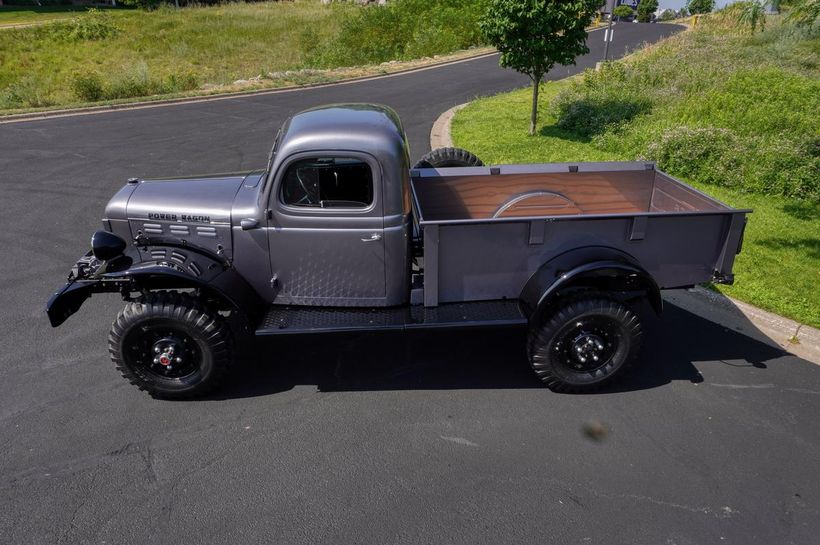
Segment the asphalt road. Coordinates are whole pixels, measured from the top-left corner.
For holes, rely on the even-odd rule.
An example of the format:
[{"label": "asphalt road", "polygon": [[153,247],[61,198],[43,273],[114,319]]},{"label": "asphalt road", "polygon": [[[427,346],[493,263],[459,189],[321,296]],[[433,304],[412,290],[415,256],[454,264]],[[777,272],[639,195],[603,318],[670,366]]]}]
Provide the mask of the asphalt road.
[{"label": "asphalt road", "polygon": [[[106,354],[106,333],[120,304],[116,297],[95,297],[60,329],[49,328],[42,305],[86,246],[108,198],[128,177],[227,171],[262,166],[277,126],[295,110],[327,102],[372,101],[394,106],[403,117],[416,156],[426,151],[430,126],[439,112],[475,96],[522,86],[526,79],[496,67],[494,57],[396,77],[290,93],[0,125],[0,417],[0,543],[617,543],[644,544],[737,543],[816,543],[820,525],[820,368],[670,306],[661,319],[647,319],[648,339],[639,368],[616,388],[590,396],[557,395],[541,388],[528,369],[519,332],[349,336],[262,344],[247,352],[243,364],[218,396],[195,402],[162,402],[143,395],[118,377]],[[675,30],[670,25],[619,25],[616,52]],[[601,34],[592,34],[593,53],[575,68],[555,70],[555,78],[591,64],[601,49]],[[607,432],[601,441],[582,432],[589,422],[600,422]]]}]

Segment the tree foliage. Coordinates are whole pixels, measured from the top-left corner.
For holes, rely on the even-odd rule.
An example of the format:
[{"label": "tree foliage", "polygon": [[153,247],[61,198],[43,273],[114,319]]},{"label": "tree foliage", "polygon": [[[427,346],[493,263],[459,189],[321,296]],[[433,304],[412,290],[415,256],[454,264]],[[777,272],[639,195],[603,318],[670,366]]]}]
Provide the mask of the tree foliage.
[{"label": "tree foliage", "polygon": [[633,9],[629,5],[621,4],[613,9],[612,15],[619,18],[631,17],[634,13]]},{"label": "tree foliage", "polygon": [[533,83],[533,103],[530,127],[530,134],[534,134],[537,117],[538,88],[543,77],[556,64],[566,65],[575,64],[575,58],[590,51],[586,46],[587,28],[600,5],[599,0],[491,0],[488,8],[480,22],[480,27],[489,42],[501,52],[500,64],[529,76]]},{"label": "tree foliage", "polygon": [[639,22],[651,22],[653,14],[658,8],[658,0],[641,0],[637,8],[637,18]]},{"label": "tree foliage", "polygon": [[692,15],[709,13],[713,11],[715,6],[715,0],[688,0],[686,7],[687,11]]}]

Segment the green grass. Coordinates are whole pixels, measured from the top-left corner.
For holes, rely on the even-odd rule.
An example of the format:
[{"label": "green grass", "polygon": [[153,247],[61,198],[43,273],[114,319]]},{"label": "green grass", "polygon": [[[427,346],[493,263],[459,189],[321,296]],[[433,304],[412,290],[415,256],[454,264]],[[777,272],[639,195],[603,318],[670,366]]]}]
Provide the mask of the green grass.
[{"label": "green grass", "polygon": [[[46,25],[0,31],[0,113],[183,93],[208,92],[250,80],[259,88],[320,81],[323,75],[293,73],[318,68],[332,68],[431,56],[479,44],[479,37],[465,23],[457,27],[452,21],[471,20],[482,0],[397,0],[386,6],[363,7],[350,3],[321,4],[320,0],[297,0],[290,2],[231,3],[214,6],[177,9],[168,6],[149,12],[138,10],[109,10],[89,13]],[[428,31],[446,27],[450,30],[440,35]],[[423,33],[417,23],[421,20],[429,21]],[[438,9],[443,12],[435,18],[427,16]]]},{"label": "green grass", "polygon": [[32,6],[0,6],[0,26],[10,24],[36,23],[69,18],[87,10],[88,8],[84,6],[70,6],[44,6],[40,7]]},{"label": "green grass", "polygon": [[[543,85],[538,134],[531,138],[527,134],[531,94],[528,89],[477,100],[459,112],[453,121],[452,132],[455,145],[469,149],[489,163],[631,160],[645,156],[668,130],[692,127],[716,127],[739,132],[734,145],[747,139],[762,146],[774,146],[820,132],[820,109],[813,105],[818,97],[807,93],[818,80],[818,40],[816,36],[797,38],[770,21],[770,34],[741,37],[716,27],[689,32],[639,52],[625,62],[625,66],[641,66],[641,81],[611,82],[621,99],[644,89],[642,97],[651,97],[650,111],[588,133],[561,128],[561,104],[570,92],[578,100],[583,100],[584,77]],[[758,184],[758,173],[779,157],[762,156],[758,153],[727,165],[707,158],[695,165],[672,162],[660,167],[724,202],[739,208],[753,208],[742,252],[735,263],[736,285],[717,287],[723,293],[815,327],[820,325],[820,203],[813,192],[804,190],[802,198],[782,196],[789,189]],[[795,162],[782,166],[797,179],[799,168],[815,169],[813,174],[820,179],[812,149],[786,158]],[[766,97],[759,97],[763,86],[772,86],[775,107],[765,103]],[[724,170],[737,169],[728,184]],[[756,63],[759,77],[749,69],[749,63]],[[670,74],[670,70],[686,70],[686,75]],[[739,73],[743,75],[743,85],[736,84]],[[685,57],[687,67],[679,64],[680,56]],[[685,48],[697,48],[696,56]]]}]

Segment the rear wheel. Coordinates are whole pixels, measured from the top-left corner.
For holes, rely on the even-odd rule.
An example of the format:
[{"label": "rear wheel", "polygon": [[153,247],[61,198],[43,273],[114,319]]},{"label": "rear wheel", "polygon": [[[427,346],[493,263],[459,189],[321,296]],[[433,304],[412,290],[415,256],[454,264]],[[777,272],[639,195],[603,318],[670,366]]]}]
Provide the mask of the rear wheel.
[{"label": "rear wheel", "polygon": [[639,351],[642,337],[642,328],[638,316],[623,304],[601,295],[587,295],[561,304],[555,312],[547,316],[531,328],[528,349],[532,368],[541,380],[551,389],[555,391],[579,393],[593,391],[612,381],[623,373]]},{"label": "rear wheel", "polygon": [[232,341],[229,329],[220,315],[206,307],[189,295],[172,292],[157,292],[127,304],[117,317],[109,334],[109,351],[113,362],[125,378],[138,387],[156,397],[172,399],[198,396],[213,390],[225,375],[231,362]]},{"label": "rear wheel", "polygon": [[465,167],[476,166],[483,166],[483,162],[475,155],[468,151],[463,149],[451,147],[434,149],[423,156],[412,168],[416,169],[425,168]]}]

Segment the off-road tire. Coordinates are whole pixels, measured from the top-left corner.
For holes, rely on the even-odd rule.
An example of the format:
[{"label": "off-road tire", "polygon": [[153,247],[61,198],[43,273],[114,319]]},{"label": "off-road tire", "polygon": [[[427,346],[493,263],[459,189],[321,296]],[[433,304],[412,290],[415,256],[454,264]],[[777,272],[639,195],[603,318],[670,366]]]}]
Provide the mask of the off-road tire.
[{"label": "off-road tire", "polygon": [[[157,398],[176,399],[200,396],[213,390],[219,385],[226,374],[232,361],[233,344],[231,332],[220,313],[208,308],[190,295],[171,291],[151,293],[134,302],[127,303],[114,322],[109,335],[109,353],[116,367],[129,382]],[[180,376],[163,376],[161,372],[168,373],[168,366],[160,366],[158,371],[153,347],[176,345],[178,340],[178,352],[182,357],[177,373],[184,373],[190,367],[190,373]],[[160,337],[150,346],[154,337]],[[163,345],[165,339],[172,339]]]},{"label": "off-road tire", "polygon": [[[537,376],[552,390],[557,392],[580,393],[595,391],[623,375],[639,352],[642,340],[642,325],[637,315],[623,304],[600,294],[587,294],[561,302],[556,310],[538,320],[531,326],[528,343],[528,353],[531,365]],[[589,344],[593,345],[592,352],[578,352],[578,348],[589,351]],[[599,350],[596,344],[600,341],[604,348]],[[594,356],[600,357],[598,361],[591,361]]]},{"label": "off-road tire", "polygon": [[470,152],[463,149],[451,147],[438,148],[429,152],[416,162],[412,169],[430,168],[461,167],[484,166],[483,162],[475,155]]}]

